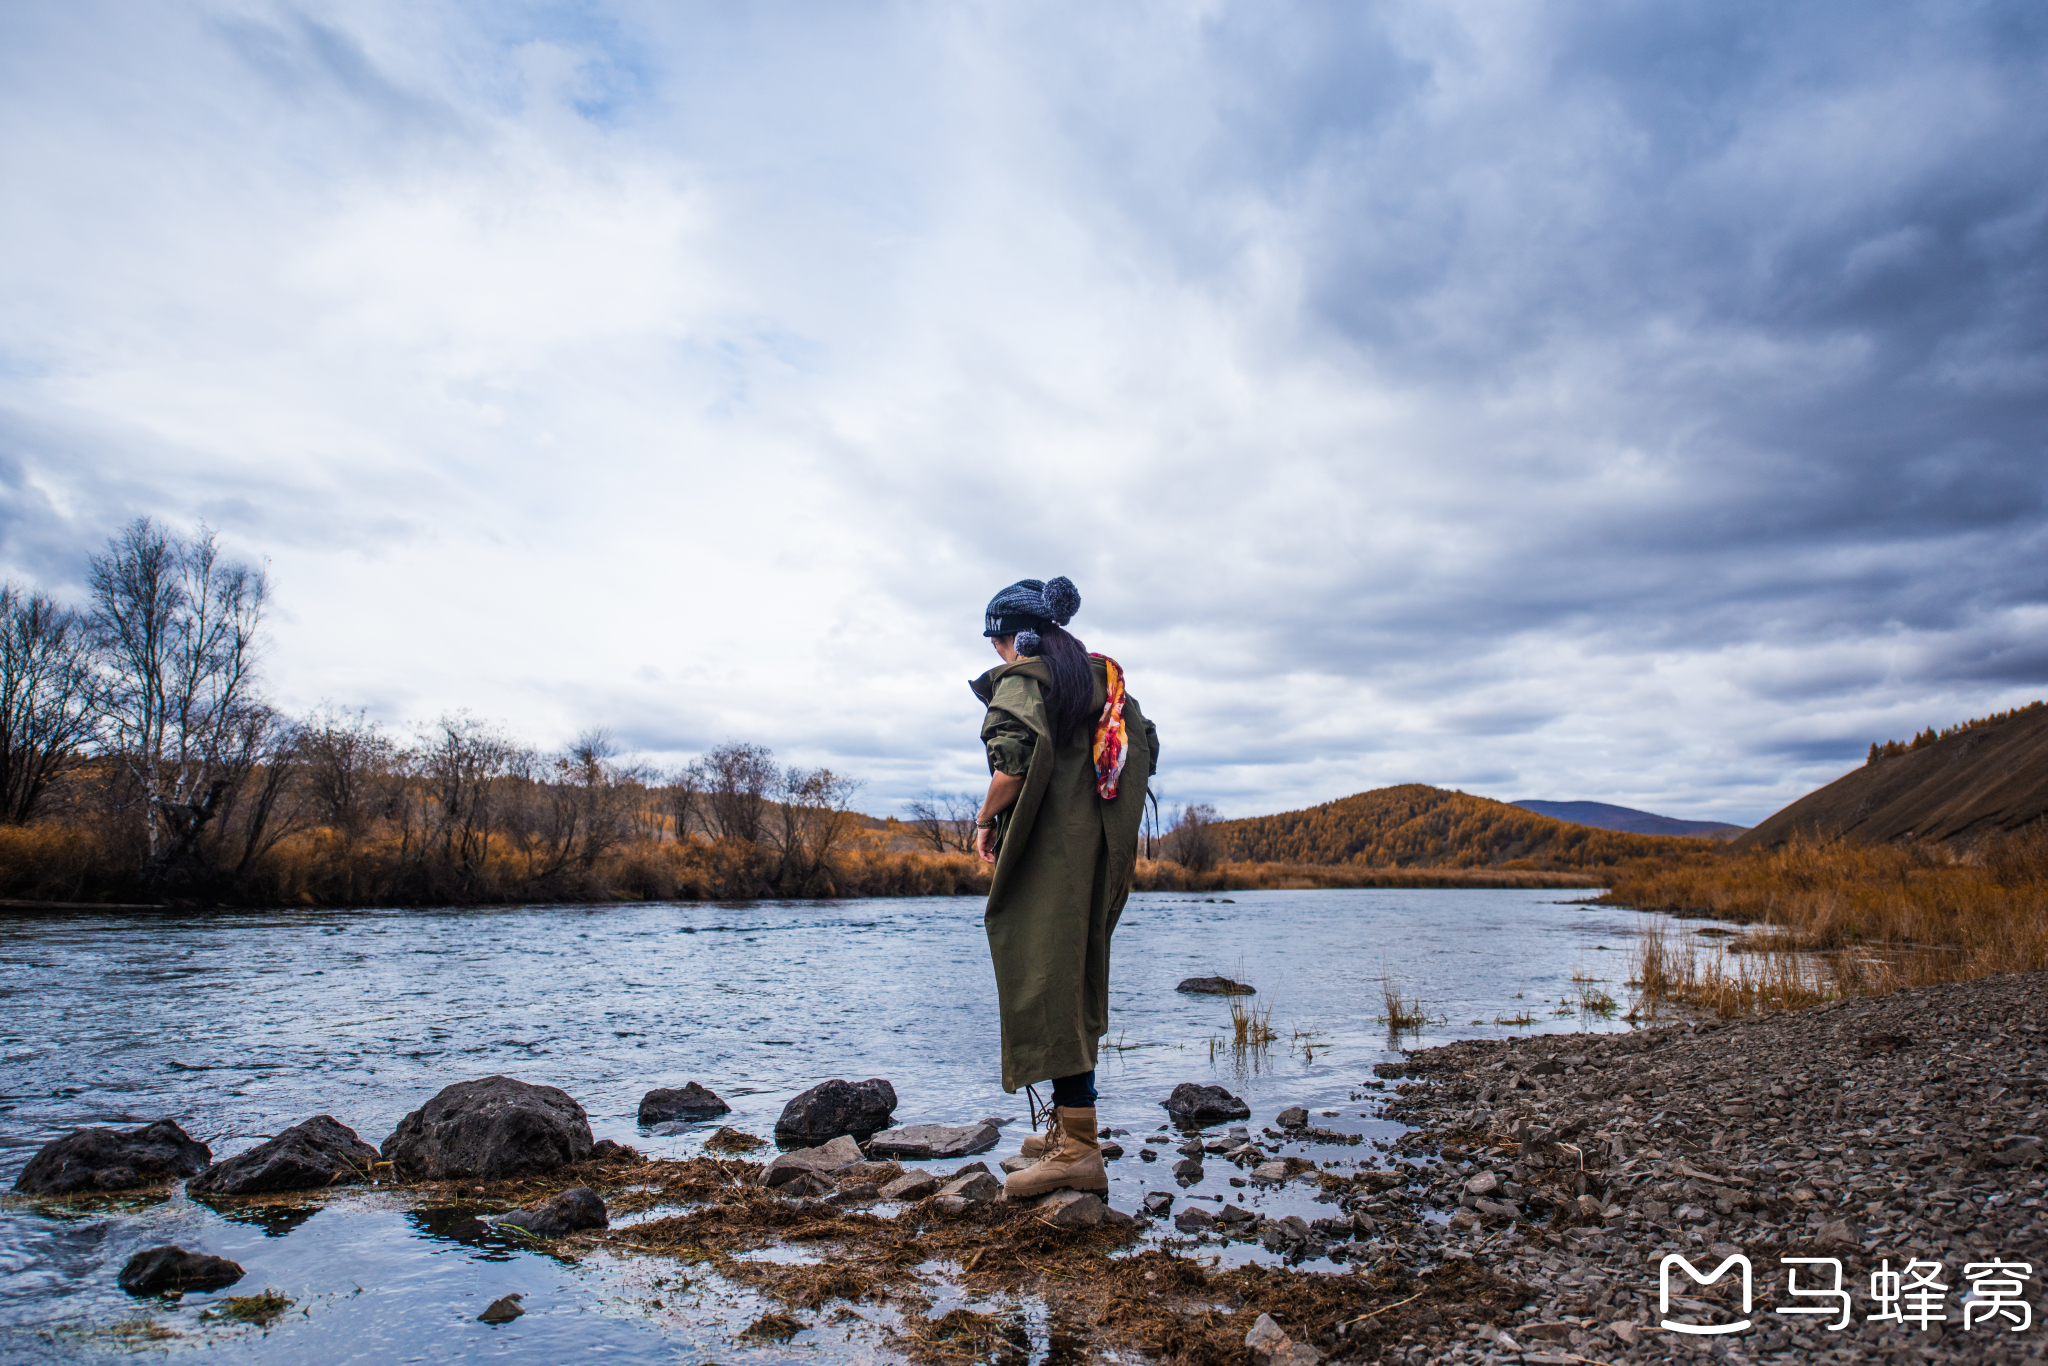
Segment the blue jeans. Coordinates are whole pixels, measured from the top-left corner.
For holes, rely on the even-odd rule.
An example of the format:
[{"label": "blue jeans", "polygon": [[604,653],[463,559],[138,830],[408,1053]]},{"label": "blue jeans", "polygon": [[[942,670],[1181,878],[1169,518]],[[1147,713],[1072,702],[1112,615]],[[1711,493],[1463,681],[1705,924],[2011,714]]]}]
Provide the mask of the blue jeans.
[{"label": "blue jeans", "polygon": [[1093,1108],[1097,1102],[1097,1094],[1095,1086],[1095,1071],[1091,1071],[1052,1080],[1052,1105],[1061,1108]]}]

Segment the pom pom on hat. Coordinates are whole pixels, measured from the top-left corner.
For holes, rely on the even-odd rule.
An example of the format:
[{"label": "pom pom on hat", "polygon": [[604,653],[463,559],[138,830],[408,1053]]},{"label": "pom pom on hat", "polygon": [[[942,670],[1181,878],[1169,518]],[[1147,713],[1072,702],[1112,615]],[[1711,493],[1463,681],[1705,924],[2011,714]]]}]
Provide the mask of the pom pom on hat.
[{"label": "pom pom on hat", "polygon": [[1036,656],[1041,652],[1042,642],[1038,632],[1028,627],[1017,632],[1013,640],[1014,647],[1020,656]]},{"label": "pom pom on hat", "polygon": [[1081,598],[1073,582],[1068,578],[1061,576],[1046,582],[1043,592],[1048,617],[1062,627],[1069,623],[1081,605]]}]

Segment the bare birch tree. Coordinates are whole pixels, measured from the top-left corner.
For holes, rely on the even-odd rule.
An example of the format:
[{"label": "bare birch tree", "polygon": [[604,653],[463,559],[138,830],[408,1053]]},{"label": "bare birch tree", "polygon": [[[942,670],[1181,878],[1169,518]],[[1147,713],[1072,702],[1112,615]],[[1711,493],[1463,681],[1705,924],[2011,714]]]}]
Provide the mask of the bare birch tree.
[{"label": "bare birch tree", "polygon": [[771,749],[762,746],[730,742],[711,751],[697,766],[702,776],[703,810],[711,834],[718,839],[758,844],[762,836],[769,794],[779,780]]},{"label": "bare birch tree", "polygon": [[862,783],[824,768],[809,770],[791,767],[780,776],[776,793],[775,816],[769,831],[781,864],[777,881],[785,893],[795,895],[824,890],[834,855],[851,833],[855,821],[849,804]]},{"label": "bare birch tree", "polygon": [[693,764],[672,773],[667,780],[664,793],[673,826],[673,838],[679,842],[688,842],[693,824],[702,825],[704,817],[701,809],[705,774],[701,765]]},{"label": "bare birch tree", "polygon": [[1203,803],[1185,805],[1166,840],[1171,858],[1192,872],[1205,873],[1215,866],[1219,855],[1218,840],[1212,828],[1219,815],[1211,804]]},{"label": "bare birch tree", "polygon": [[27,824],[54,781],[82,761],[93,732],[94,676],[88,631],[79,615],[43,594],[0,585],[0,822]]},{"label": "bare birch tree", "polygon": [[949,799],[936,793],[928,792],[905,802],[910,818],[907,823],[920,840],[930,845],[934,852],[945,853],[951,848],[950,815],[947,806]]},{"label": "bare birch tree", "polygon": [[100,659],[104,737],[110,754],[129,768],[141,795],[149,865],[160,873],[175,856],[190,851],[252,759],[248,724],[254,698],[259,629],[269,589],[265,574],[250,566],[223,560],[211,530],[180,539],[141,517],[109,541],[107,552],[90,560],[91,626]]},{"label": "bare birch tree", "polygon": [[501,789],[509,779],[527,776],[533,756],[497,729],[464,712],[443,717],[421,743],[414,757],[433,803],[432,826],[421,853],[437,855],[439,864],[463,894],[469,894],[481,883],[492,854],[491,837],[500,827]]}]

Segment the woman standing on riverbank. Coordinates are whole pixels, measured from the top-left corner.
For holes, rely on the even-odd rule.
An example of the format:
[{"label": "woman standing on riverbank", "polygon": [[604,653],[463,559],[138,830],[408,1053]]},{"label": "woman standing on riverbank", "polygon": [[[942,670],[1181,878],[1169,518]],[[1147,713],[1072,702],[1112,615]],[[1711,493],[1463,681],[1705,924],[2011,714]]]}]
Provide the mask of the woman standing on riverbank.
[{"label": "woman standing on riverbank", "polygon": [[1046,582],[1026,579],[1000,591],[988,604],[984,632],[1004,662],[970,684],[988,710],[982,729],[992,777],[977,820],[977,853],[995,868],[985,918],[998,987],[1005,1091],[1050,1079],[1053,1102],[1045,1135],[1026,1140],[1024,1153],[1039,1160],[1008,1178],[1005,1196],[1019,1200],[1060,1188],[1108,1190],[1096,1127],[1095,1065],[1098,1041],[1107,1026],[1110,939],[1131,888],[1147,781],[1156,770],[1157,732],[1125,690],[1123,672],[1113,659],[1092,654],[1064,628],[1081,604],[1075,585],[1063,577]]}]

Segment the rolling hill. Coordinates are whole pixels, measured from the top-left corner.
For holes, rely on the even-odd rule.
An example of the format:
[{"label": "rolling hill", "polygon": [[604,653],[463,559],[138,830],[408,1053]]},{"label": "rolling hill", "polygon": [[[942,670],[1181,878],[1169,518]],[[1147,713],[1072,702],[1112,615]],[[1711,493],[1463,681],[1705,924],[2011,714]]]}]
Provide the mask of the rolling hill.
[{"label": "rolling hill", "polygon": [[1219,822],[1212,828],[1225,858],[1236,861],[1386,867],[1571,869],[1610,866],[1625,859],[1701,852],[1705,840],[1614,831],[1552,819],[1515,805],[1420,784],[1409,784],[1369,791],[1299,811]]},{"label": "rolling hill", "polygon": [[1912,840],[1943,842],[1964,841],[2033,824],[2048,816],[2048,708],[2039,703],[2002,716],[1970,722],[1938,737],[1932,730],[1907,746],[1874,746],[1870,762],[1775,813],[1731,844],[1736,851],[1777,848],[1798,836],[1838,836],[1867,844]]},{"label": "rolling hill", "polygon": [[1596,828],[1643,834],[1685,836],[1713,839],[1733,839],[1747,828],[1723,822],[1685,820],[1605,803],[1585,801],[1564,802],[1524,799],[1511,804],[1555,819]]}]

